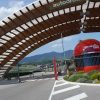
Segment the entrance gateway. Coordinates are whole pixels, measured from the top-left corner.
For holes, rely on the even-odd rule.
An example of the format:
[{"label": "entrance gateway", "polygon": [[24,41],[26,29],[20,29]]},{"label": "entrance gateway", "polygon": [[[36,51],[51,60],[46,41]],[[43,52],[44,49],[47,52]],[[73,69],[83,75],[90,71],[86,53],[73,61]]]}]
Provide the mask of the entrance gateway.
[{"label": "entrance gateway", "polygon": [[72,35],[79,34],[82,32],[85,34],[86,34],[90,32],[100,32],[100,23],[100,13],[99,15],[100,9],[100,1],[98,0],[40,0],[33,3],[16,12],[10,16],[0,22],[0,71],[1,75],[3,75],[7,69],[14,66],[27,55],[34,50],[50,42],[60,38],[62,33],[63,37],[64,37]]}]

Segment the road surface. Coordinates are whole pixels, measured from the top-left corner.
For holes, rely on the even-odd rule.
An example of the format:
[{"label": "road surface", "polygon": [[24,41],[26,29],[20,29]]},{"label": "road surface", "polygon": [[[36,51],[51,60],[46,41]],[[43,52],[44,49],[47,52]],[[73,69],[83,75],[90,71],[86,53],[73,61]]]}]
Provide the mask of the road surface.
[{"label": "road surface", "polygon": [[16,84],[14,83],[10,84],[0,85],[0,100],[82,100],[80,99],[85,100],[100,100],[100,86],[82,86],[75,84],[77,85],[71,84],[70,84],[66,82],[61,79],[60,79],[57,81],[56,81],[52,78],[45,78],[47,79],[43,79],[27,80],[22,83]]}]

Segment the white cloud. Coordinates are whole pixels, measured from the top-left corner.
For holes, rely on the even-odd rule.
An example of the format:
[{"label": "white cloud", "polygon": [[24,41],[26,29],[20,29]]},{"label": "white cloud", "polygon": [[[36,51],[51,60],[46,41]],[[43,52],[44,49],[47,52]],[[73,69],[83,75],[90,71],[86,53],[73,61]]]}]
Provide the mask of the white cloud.
[{"label": "white cloud", "polygon": [[78,37],[78,35],[72,35],[74,36],[69,36],[64,38],[64,43],[66,41],[67,42],[68,41],[69,42],[73,40],[73,39],[77,39]]},{"label": "white cloud", "polygon": [[66,41],[72,41],[73,37],[67,37],[63,40]]},{"label": "white cloud", "polygon": [[62,46],[62,45],[57,43],[57,44],[52,45],[51,47],[53,48],[57,48]]},{"label": "white cloud", "polygon": [[5,6],[0,7],[0,20],[1,20],[13,13],[17,11],[23,7],[24,5],[24,1],[15,1],[17,0],[9,2],[8,6],[7,7],[3,7]]}]

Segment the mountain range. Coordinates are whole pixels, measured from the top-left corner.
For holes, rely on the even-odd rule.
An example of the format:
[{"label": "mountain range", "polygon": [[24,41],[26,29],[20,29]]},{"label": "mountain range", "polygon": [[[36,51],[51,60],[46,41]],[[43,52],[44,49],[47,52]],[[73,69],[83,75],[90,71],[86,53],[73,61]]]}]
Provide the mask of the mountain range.
[{"label": "mountain range", "polygon": [[52,60],[55,55],[56,59],[63,59],[64,58],[64,54],[65,54],[65,58],[68,59],[72,57],[73,55],[73,50],[67,50],[69,51],[61,52],[62,53],[55,52],[51,52],[37,55],[28,57],[25,57],[22,61],[21,59],[20,64],[33,64],[45,62],[49,61],[53,61]]}]

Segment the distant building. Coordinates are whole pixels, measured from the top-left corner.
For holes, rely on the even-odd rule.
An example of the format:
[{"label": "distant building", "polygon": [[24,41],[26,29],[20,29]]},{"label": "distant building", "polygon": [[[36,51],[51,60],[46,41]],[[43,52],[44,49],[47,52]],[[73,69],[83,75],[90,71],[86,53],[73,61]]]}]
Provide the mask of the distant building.
[{"label": "distant building", "polygon": [[100,42],[94,39],[87,39],[89,40],[84,40],[79,42],[76,46],[74,50],[74,55],[75,59],[76,69],[77,71],[81,71],[88,72],[92,70],[100,70]]}]

